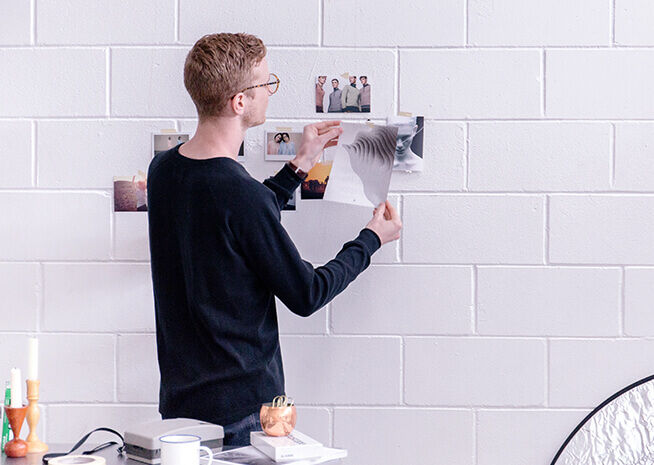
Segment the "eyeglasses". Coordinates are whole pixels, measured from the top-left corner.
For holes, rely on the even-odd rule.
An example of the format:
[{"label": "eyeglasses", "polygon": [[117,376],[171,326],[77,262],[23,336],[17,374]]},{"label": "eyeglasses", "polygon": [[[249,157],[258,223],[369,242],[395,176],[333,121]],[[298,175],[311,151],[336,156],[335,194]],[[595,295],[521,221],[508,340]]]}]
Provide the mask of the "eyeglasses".
[{"label": "eyeglasses", "polygon": [[268,94],[272,95],[277,92],[280,83],[280,79],[273,73],[269,73],[269,82],[267,83],[251,86],[244,89],[240,92],[244,92],[247,90],[260,87],[267,87]]}]

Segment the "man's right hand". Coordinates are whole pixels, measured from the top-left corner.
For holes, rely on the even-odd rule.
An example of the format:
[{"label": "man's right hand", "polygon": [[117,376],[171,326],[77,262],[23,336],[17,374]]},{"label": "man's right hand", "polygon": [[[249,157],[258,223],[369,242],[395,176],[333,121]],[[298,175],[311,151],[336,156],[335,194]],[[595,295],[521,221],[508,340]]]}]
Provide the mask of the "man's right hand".
[{"label": "man's right hand", "polygon": [[402,228],[402,223],[396,210],[387,200],[385,203],[381,203],[374,211],[372,220],[368,223],[366,227],[376,233],[379,238],[382,245],[400,238],[400,231]]},{"label": "man's right hand", "polygon": [[305,172],[309,172],[319,159],[322,154],[323,150],[331,145],[335,145],[334,139],[338,138],[343,131],[340,126],[340,121],[325,121],[305,126],[299,148],[293,163]]}]

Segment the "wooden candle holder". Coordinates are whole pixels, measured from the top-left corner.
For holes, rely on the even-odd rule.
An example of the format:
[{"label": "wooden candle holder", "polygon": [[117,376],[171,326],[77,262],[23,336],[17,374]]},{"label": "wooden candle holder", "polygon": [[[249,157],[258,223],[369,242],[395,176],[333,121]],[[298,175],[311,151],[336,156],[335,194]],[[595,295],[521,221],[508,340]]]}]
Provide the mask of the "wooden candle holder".
[{"label": "wooden candle holder", "polygon": [[39,439],[36,432],[37,426],[40,416],[38,404],[39,394],[39,390],[40,380],[27,380],[27,398],[29,402],[27,409],[27,421],[30,431],[26,440],[28,449],[28,453],[43,453],[48,451],[48,446]]},{"label": "wooden candle holder", "polygon": [[16,408],[12,408],[8,406],[5,406],[5,411],[11,428],[13,433],[14,439],[6,443],[4,450],[7,456],[15,458],[20,457],[25,457],[27,454],[27,442],[19,438],[23,422],[24,422],[27,410],[27,406]]}]

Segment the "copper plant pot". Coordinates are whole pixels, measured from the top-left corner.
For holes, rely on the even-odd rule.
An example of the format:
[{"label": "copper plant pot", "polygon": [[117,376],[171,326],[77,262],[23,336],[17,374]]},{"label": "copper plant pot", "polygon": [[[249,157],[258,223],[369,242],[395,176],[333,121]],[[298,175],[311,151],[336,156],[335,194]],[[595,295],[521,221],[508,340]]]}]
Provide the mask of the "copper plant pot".
[{"label": "copper plant pot", "polygon": [[271,403],[266,403],[261,405],[260,416],[260,420],[263,430],[267,435],[279,437],[282,436],[286,436],[292,432],[295,427],[297,420],[297,413],[295,405],[289,405],[278,407],[273,407]]}]

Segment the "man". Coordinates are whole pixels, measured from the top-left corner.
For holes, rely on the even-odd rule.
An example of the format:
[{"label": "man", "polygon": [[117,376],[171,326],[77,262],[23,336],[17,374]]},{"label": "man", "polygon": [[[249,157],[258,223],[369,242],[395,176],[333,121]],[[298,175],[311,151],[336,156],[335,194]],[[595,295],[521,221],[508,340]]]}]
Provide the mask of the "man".
[{"label": "man", "polygon": [[400,238],[401,221],[389,202],[377,206],[371,220],[355,239],[346,243],[334,259],[317,269],[302,259],[280,221],[280,212],[320,156],[325,145],[343,132],[336,121],[306,125],[295,158],[262,184],[251,177],[236,159],[247,129],[264,123],[269,96],[275,92],[280,81],[269,73],[263,41],[249,34],[215,34],[202,37],[187,55],[183,81],[198,111],[199,123],[192,139],[156,156],[150,164],[148,179],[150,247],[156,319],[158,359],[161,376],[159,409],[163,418],[188,417],[223,425],[226,445],[249,445],[249,432],[262,428],[257,418],[260,405],[285,392],[275,301],[275,295],[294,313],[307,317],[329,302],[369,265],[371,255],[384,243]]},{"label": "man", "polygon": [[362,87],[360,90],[360,100],[361,112],[370,113],[370,86],[367,81],[367,76],[360,76],[360,80]]},{"label": "man", "polygon": [[319,76],[316,85],[316,113],[323,113],[323,103],[325,92],[323,86],[326,81],[327,76]]},{"label": "man", "polygon": [[333,90],[329,97],[329,103],[328,112],[342,112],[343,110],[341,100],[341,96],[342,92],[339,88],[340,83],[338,79],[332,79],[331,83],[332,83]]},{"label": "man", "polygon": [[345,87],[342,91],[342,105],[345,112],[360,112],[359,103],[359,90],[356,86],[356,76],[349,76],[350,85]]}]

